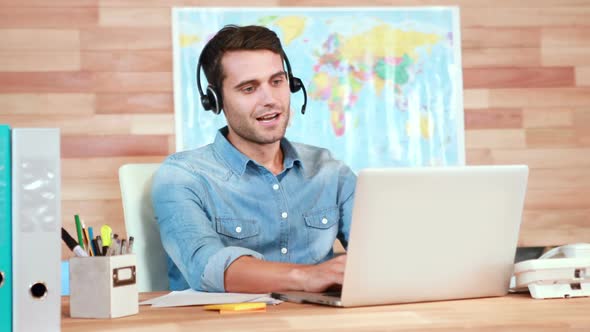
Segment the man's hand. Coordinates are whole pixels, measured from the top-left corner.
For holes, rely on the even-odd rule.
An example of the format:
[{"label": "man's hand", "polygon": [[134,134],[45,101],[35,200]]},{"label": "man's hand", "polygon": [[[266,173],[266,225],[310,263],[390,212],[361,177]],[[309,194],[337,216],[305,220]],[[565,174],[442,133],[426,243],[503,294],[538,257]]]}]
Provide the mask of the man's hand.
[{"label": "man's hand", "polygon": [[292,271],[294,279],[298,280],[299,288],[304,291],[309,292],[322,292],[334,286],[342,285],[344,275],[346,260],[346,255],[342,255],[317,265],[308,265]]}]

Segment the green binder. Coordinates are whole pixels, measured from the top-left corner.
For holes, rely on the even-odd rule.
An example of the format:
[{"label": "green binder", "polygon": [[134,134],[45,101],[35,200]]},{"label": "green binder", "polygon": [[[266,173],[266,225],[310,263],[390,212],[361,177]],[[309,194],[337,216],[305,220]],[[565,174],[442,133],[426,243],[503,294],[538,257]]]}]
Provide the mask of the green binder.
[{"label": "green binder", "polygon": [[11,215],[11,155],[10,126],[0,124],[0,279],[0,318],[0,332],[12,332],[12,235],[11,226],[12,222]]}]

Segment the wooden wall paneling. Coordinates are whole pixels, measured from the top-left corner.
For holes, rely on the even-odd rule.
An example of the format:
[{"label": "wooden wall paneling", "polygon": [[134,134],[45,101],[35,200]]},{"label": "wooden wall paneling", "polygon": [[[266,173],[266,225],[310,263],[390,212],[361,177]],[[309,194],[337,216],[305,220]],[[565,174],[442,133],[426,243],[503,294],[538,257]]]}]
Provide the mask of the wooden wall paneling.
[{"label": "wooden wall paneling", "polygon": [[590,66],[590,47],[550,47],[550,48],[541,48],[541,61],[542,65],[547,66]]},{"label": "wooden wall paneling", "polygon": [[579,146],[577,139],[575,130],[572,128],[531,128],[525,130],[526,136],[526,148],[555,148],[559,147],[568,148],[574,148]]},{"label": "wooden wall paneling", "polygon": [[587,168],[537,168],[531,168],[529,175],[529,184],[527,188],[537,190],[568,189],[585,189],[590,188],[590,173]]},{"label": "wooden wall paneling", "polygon": [[477,89],[486,88],[490,89],[501,88],[536,88],[559,87],[575,87],[575,77],[574,68],[570,67],[551,68],[521,68],[509,67],[507,68],[464,68],[463,73],[463,83],[465,89]]},{"label": "wooden wall paneling", "polygon": [[490,107],[490,94],[489,90],[485,89],[463,89],[463,105],[465,109],[486,109]]},{"label": "wooden wall paneling", "polygon": [[172,72],[172,55],[170,50],[165,50],[145,50],[139,51],[121,50],[99,51],[84,51],[80,53],[81,63],[81,69],[87,71],[98,72],[102,71],[113,72]]},{"label": "wooden wall paneling", "polygon": [[0,93],[79,93],[92,92],[94,89],[94,74],[90,72],[76,71],[60,71],[58,72],[0,72]]},{"label": "wooden wall paneling", "polygon": [[64,177],[62,180],[62,189],[61,191],[62,199],[66,201],[79,200],[119,200],[121,197],[119,183],[117,177],[114,177],[106,179],[89,178],[81,179]]},{"label": "wooden wall paneling", "polygon": [[176,136],[174,135],[168,135],[168,153],[171,154],[175,152],[176,150]]},{"label": "wooden wall paneling", "polygon": [[93,27],[97,25],[98,21],[98,7],[58,7],[48,6],[40,7],[19,7],[2,10],[0,10],[0,28],[45,28],[49,29]]},{"label": "wooden wall paneling", "polygon": [[520,67],[524,68],[529,67],[541,67],[541,51],[537,48],[530,47],[526,48],[499,48],[463,48],[462,57],[463,68],[488,68],[490,69],[498,67]]},{"label": "wooden wall paneling", "polygon": [[569,27],[573,26],[582,27],[586,27],[590,26],[590,20],[587,19],[590,17],[590,6],[564,7],[542,8],[537,8],[533,5],[528,8],[502,8],[499,6],[495,8],[486,8],[485,13],[479,8],[466,7],[461,9],[461,23],[462,27],[528,27]]},{"label": "wooden wall paneling", "polygon": [[466,165],[490,165],[494,163],[492,158],[491,149],[487,148],[467,148],[466,151]]},{"label": "wooden wall paneling", "polygon": [[[410,2],[402,0],[375,0],[368,3],[358,0],[342,0],[338,1],[330,0],[281,0],[279,5],[284,6],[364,6],[371,5],[378,6],[459,6],[463,9],[468,8],[484,9],[491,8],[524,8],[528,9],[533,8],[575,7],[588,5],[584,0],[564,0],[563,2],[559,0],[542,0],[538,1],[532,0],[517,1],[509,0],[499,0],[495,1],[485,0],[417,0]],[[175,1],[169,0],[151,0],[153,3],[158,4],[172,2],[174,3],[183,2],[182,0]],[[101,4],[112,3],[118,0],[101,0]],[[122,2],[131,6],[133,0],[126,0]],[[204,5],[205,1],[201,4]]]},{"label": "wooden wall paneling", "polygon": [[131,115],[131,134],[136,135],[173,135],[175,132],[175,121],[173,112],[166,114],[135,114]]},{"label": "wooden wall paneling", "polygon": [[548,191],[546,188],[540,189],[527,189],[525,208],[528,209],[583,209],[590,206],[590,188],[586,187],[587,188],[568,188],[564,189],[560,188],[554,188]]},{"label": "wooden wall paneling", "polygon": [[159,156],[132,156],[112,157],[90,158],[62,158],[62,173],[68,178],[107,178],[118,177],[118,171],[121,166],[125,164],[138,163],[160,163],[165,159],[166,154]]},{"label": "wooden wall paneling", "polygon": [[2,120],[12,124],[15,127],[59,127],[62,136],[75,135],[83,135],[87,136],[96,135],[129,135],[132,131],[132,115],[119,115],[115,114],[83,116],[61,115],[56,115],[50,114],[41,116],[17,115],[1,116]]},{"label": "wooden wall paneling", "polygon": [[572,168],[590,168],[590,148],[539,148],[535,149],[492,149],[492,158],[495,164],[526,164],[533,168],[567,169]]},{"label": "wooden wall paneling", "polygon": [[575,77],[576,85],[582,87],[590,87],[590,66],[585,66],[581,67],[576,67],[575,70]]},{"label": "wooden wall paneling", "polygon": [[542,29],[542,63],[547,66],[566,65],[575,65],[577,66],[590,65],[590,26],[570,26],[561,28],[546,27]]},{"label": "wooden wall paneling", "polygon": [[588,217],[590,214],[590,209],[526,209],[523,218],[524,220],[521,226],[519,246],[558,245],[577,242],[573,239],[580,239],[579,241],[590,238],[590,227],[588,227]]},{"label": "wooden wall paneling", "polygon": [[523,108],[530,107],[534,108],[555,107],[578,107],[590,105],[590,88],[581,88],[575,87],[573,88],[525,88],[503,89],[490,89],[489,94],[490,107],[499,108]]},{"label": "wooden wall paneling", "polygon": [[167,49],[171,51],[172,44],[171,41],[171,27],[153,28],[143,28],[135,27],[131,28],[111,27],[107,28],[97,28],[85,29],[80,31],[81,50],[158,50]]},{"label": "wooden wall paneling", "polygon": [[[541,35],[542,47],[543,49],[552,48],[560,49],[567,48],[590,47],[590,22],[584,26],[573,26],[569,25],[565,27],[554,28],[552,27],[543,27]],[[585,17],[590,17],[590,12],[586,12],[588,16]]]},{"label": "wooden wall paneling", "polygon": [[573,114],[574,118],[574,126],[576,129],[580,129],[589,130],[590,132],[590,106],[585,106],[587,107],[579,108],[575,109]]},{"label": "wooden wall paneling", "polygon": [[464,114],[465,130],[476,129],[506,129],[510,128],[514,129],[523,127],[523,113],[521,109],[513,108],[515,109],[507,108],[501,108],[497,109],[465,109]]},{"label": "wooden wall paneling", "polygon": [[[62,207],[62,212],[64,216],[63,222],[64,226],[74,226],[74,215],[77,214],[81,216],[85,221],[93,224],[104,223],[111,224],[115,222],[119,222],[122,215],[122,205],[120,199],[106,200],[86,200],[77,199],[73,200],[63,200]],[[75,227],[73,227],[75,234]]]},{"label": "wooden wall paneling", "polygon": [[151,135],[174,134],[174,118],[173,114],[106,114],[104,115],[76,116],[66,115],[47,115],[36,117],[32,117],[29,115],[14,115],[0,116],[0,121],[13,124],[16,127],[42,127],[47,126],[60,127],[62,135],[84,135],[89,136],[112,135]]},{"label": "wooden wall paneling", "polygon": [[462,27],[461,31],[462,47],[464,50],[471,49],[529,49],[527,48],[538,49],[541,45],[541,28],[539,27],[477,27]]},{"label": "wooden wall paneling", "polygon": [[574,122],[574,113],[573,109],[570,109],[558,107],[553,107],[551,108],[527,108],[523,110],[523,124],[524,128],[541,128],[564,127],[571,127]]},{"label": "wooden wall paneling", "polygon": [[525,138],[525,134],[523,130],[519,129],[485,129],[481,130],[477,129],[466,130],[465,135],[465,145],[467,149],[478,148],[505,149],[522,149],[526,147]]},{"label": "wooden wall paneling", "polygon": [[80,60],[80,53],[76,51],[0,51],[0,71],[5,72],[37,72],[60,71],[77,71],[81,69]]},{"label": "wooden wall paneling", "polygon": [[[191,6],[195,7],[202,6],[217,7],[221,6],[230,7],[251,7],[255,6],[262,7],[270,7],[284,5],[278,0],[250,0],[246,5],[243,1],[237,0],[223,0],[223,2],[216,0],[145,0],[141,2],[141,7],[145,7],[149,8],[156,7],[170,8],[175,6],[180,7],[186,7]],[[134,8],[139,6],[136,0],[99,0],[99,7],[129,7]],[[299,2],[293,1],[289,6],[295,6]]]},{"label": "wooden wall paneling", "polygon": [[163,92],[172,91],[173,87],[172,74],[171,72],[95,72],[93,75],[93,90],[97,92],[108,92],[112,93],[119,92],[127,93],[142,92]]},{"label": "wooden wall paneling", "polygon": [[100,7],[99,12],[99,26],[104,27],[171,27],[171,8],[167,7],[156,7],[148,8],[144,7],[140,8],[136,7],[126,8]]},{"label": "wooden wall paneling", "polygon": [[173,96],[172,92],[160,93],[153,93],[98,93],[96,96],[96,113],[100,114],[121,113],[173,113]]},{"label": "wooden wall paneling", "polygon": [[95,94],[71,93],[16,93],[14,94],[6,93],[0,95],[0,121],[2,121],[2,117],[8,115],[25,115],[36,116],[48,114],[57,115],[64,115],[66,114],[78,116],[88,116],[95,112]]},{"label": "wooden wall paneling", "polygon": [[74,135],[62,136],[61,148],[62,158],[82,158],[105,157],[136,156],[144,156],[165,155],[169,154],[169,140],[168,136],[162,135],[120,135],[98,136]]},{"label": "wooden wall paneling", "polygon": [[[49,3],[45,0],[0,0],[0,8],[9,8],[5,10],[11,10],[14,8],[19,8],[26,7],[24,8],[35,7],[47,7]],[[52,0],[50,4],[52,8],[53,7],[63,8],[64,7],[68,8],[69,7],[98,7],[99,3],[99,0]]]},{"label": "wooden wall paneling", "polygon": [[21,51],[26,50],[37,51],[41,50],[48,51],[73,51],[78,52],[80,49],[80,31],[75,29],[26,29],[0,29],[0,51]]},{"label": "wooden wall paneling", "polygon": [[586,107],[584,108],[579,108],[574,111],[574,127],[576,134],[577,141],[579,146],[590,147],[590,107]]}]

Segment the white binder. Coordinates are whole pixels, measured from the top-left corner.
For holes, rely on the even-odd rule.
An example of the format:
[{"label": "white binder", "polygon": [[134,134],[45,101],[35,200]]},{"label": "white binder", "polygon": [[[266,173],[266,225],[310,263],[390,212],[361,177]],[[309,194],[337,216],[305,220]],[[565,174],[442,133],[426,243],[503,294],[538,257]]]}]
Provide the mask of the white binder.
[{"label": "white binder", "polygon": [[60,162],[60,134],[58,129],[40,128],[31,129],[12,129],[12,196],[13,200],[12,210],[13,222],[12,226],[13,252],[13,331],[25,332],[48,331],[60,331],[61,301],[60,263],[61,255],[61,244],[60,233],[61,229]]}]

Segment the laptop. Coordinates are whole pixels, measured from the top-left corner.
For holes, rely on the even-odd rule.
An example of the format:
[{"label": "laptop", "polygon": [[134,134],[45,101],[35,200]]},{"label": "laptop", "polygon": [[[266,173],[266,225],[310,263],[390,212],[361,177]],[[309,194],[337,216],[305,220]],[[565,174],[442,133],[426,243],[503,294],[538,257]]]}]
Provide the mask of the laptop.
[{"label": "laptop", "polygon": [[363,169],[358,174],[345,272],[341,293],[275,292],[273,297],[283,300],[302,303],[314,303],[346,307],[500,296],[507,294],[512,273],[523,210],[529,167],[522,165],[501,166],[487,166]]}]

